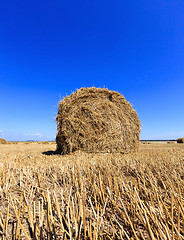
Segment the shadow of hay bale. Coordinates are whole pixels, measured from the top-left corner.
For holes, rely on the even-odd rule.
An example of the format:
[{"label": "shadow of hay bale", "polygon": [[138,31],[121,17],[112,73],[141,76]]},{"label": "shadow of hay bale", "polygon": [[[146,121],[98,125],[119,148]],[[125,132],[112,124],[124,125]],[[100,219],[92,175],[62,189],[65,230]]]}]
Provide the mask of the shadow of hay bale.
[{"label": "shadow of hay bale", "polygon": [[126,153],[136,151],[139,145],[140,123],[136,112],[131,105],[120,93],[106,89],[92,87],[90,88],[81,88],[74,93],[60,101],[56,119],[57,123],[57,134],[56,139],[57,147],[57,151],[63,154],[67,154],[79,150],[87,152],[107,152],[112,153],[117,152]]},{"label": "shadow of hay bale", "polygon": [[56,150],[57,151],[45,151],[41,153],[48,156],[52,155],[56,155],[60,154],[60,152]]}]

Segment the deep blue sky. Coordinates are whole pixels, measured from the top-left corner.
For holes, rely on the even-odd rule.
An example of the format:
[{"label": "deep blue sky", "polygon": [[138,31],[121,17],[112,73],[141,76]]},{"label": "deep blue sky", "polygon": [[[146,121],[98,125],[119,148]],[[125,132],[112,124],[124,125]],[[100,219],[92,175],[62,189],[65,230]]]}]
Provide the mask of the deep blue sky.
[{"label": "deep blue sky", "polygon": [[92,86],[103,87],[120,92],[131,103],[137,112],[142,124],[141,139],[170,139],[184,136],[184,99],[183,95],[184,89],[184,0],[134,0],[130,1],[118,0],[97,0],[89,1],[79,0],[75,1],[65,0],[36,0],[0,0],[0,136],[8,140],[54,140],[56,133],[55,117],[59,100],[79,88]]}]

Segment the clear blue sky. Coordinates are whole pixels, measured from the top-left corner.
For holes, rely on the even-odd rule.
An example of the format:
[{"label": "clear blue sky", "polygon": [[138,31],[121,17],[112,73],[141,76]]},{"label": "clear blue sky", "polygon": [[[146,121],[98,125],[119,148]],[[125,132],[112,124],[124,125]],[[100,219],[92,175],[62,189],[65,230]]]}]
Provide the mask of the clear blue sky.
[{"label": "clear blue sky", "polygon": [[131,103],[137,112],[142,124],[141,139],[169,139],[184,137],[184,99],[183,95],[184,89],[184,0],[132,0],[128,1],[120,0],[97,0],[89,1],[79,0],[75,1],[71,0],[25,0],[0,0],[0,136],[8,140],[54,140],[56,133],[55,117],[57,112],[57,106],[60,98],[70,94],[78,88],[94,86],[103,87],[120,92]]}]

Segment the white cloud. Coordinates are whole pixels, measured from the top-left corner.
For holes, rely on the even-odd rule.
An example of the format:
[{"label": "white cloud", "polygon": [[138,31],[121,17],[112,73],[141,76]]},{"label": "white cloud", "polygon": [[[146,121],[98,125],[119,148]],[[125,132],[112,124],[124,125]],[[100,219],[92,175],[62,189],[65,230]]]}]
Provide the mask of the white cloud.
[{"label": "white cloud", "polygon": [[0,133],[3,133],[4,131],[0,129]]},{"label": "white cloud", "polygon": [[39,133],[32,134],[26,133],[24,133],[24,136],[29,136],[29,137],[33,136],[37,137],[41,137],[43,136]]},{"label": "white cloud", "polygon": [[35,133],[37,134],[32,134],[32,136],[37,136],[41,137],[42,135],[39,133]]}]

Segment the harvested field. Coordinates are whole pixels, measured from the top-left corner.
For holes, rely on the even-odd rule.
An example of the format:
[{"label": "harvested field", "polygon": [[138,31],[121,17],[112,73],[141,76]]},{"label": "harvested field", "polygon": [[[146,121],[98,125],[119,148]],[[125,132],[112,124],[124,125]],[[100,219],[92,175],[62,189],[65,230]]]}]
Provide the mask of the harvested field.
[{"label": "harvested field", "polygon": [[43,144],[31,143],[27,145],[22,142],[15,145],[0,145],[0,176],[1,180],[0,191],[1,195],[0,202],[0,238],[5,239],[184,239],[184,145],[182,144],[153,143],[149,145],[140,144],[140,149],[137,153],[125,154],[103,154],[85,153],[79,151],[69,155],[56,155],[56,144]]},{"label": "harvested field", "polygon": [[136,112],[131,105],[120,93],[103,88],[98,88],[93,87],[89,88],[82,88],[73,93],[69,96],[64,98],[59,104],[58,114],[56,119],[58,124],[57,128],[58,130],[56,138],[57,147],[57,151],[64,155],[79,150],[90,153],[106,152],[111,153],[118,153],[116,152],[127,153],[132,152],[137,150],[139,145],[140,123]]}]

